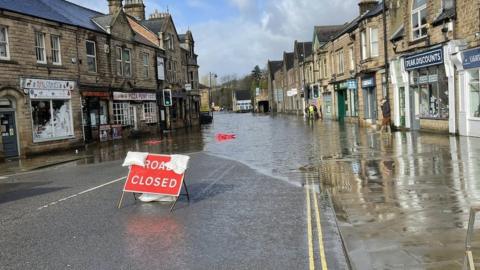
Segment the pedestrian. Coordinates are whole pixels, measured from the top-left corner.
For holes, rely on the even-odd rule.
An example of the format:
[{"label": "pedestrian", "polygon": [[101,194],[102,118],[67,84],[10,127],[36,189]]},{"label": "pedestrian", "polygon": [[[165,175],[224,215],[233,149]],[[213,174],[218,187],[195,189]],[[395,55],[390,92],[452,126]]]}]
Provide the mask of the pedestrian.
[{"label": "pedestrian", "polygon": [[380,132],[383,132],[385,126],[388,131],[388,133],[391,133],[391,110],[389,102],[387,98],[385,97],[384,97],[381,102],[381,106],[382,112],[383,117],[382,124]]},{"label": "pedestrian", "polygon": [[315,118],[315,109],[316,109],[314,105],[312,104],[310,104],[308,108],[308,115],[309,119],[314,120]]}]

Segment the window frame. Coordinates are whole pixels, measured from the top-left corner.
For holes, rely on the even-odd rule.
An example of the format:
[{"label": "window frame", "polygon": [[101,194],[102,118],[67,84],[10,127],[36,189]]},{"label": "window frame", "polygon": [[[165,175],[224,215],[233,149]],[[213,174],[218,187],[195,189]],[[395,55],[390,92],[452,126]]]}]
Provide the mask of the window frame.
[{"label": "window frame", "polygon": [[[87,66],[87,71],[91,73],[97,73],[98,71],[97,63],[96,52],[96,42],[92,40],[86,40],[86,48]],[[88,52],[87,45],[88,43],[93,44],[93,49],[94,55],[89,55]],[[89,58],[93,58],[94,60],[94,70],[90,70],[89,64],[88,61]]]},{"label": "window frame", "polygon": [[124,72],[123,61],[123,48],[119,46],[116,46],[116,63],[117,67],[116,68],[116,72],[117,76],[123,77]]},{"label": "window frame", "polygon": [[[52,62],[53,65],[62,65],[61,48],[60,36],[58,35],[50,35],[51,46]],[[55,48],[54,44],[55,44],[54,40],[58,41],[58,48]],[[56,62],[54,57],[55,53],[58,53],[57,58],[58,58]]]},{"label": "window frame", "polygon": [[349,47],[350,63],[350,71],[354,71],[355,69],[355,64],[354,51],[354,47],[352,46]]},{"label": "window frame", "polygon": [[366,30],[362,30],[360,34],[361,38],[360,37],[361,47],[361,59],[364,60],[368,59],[368,55],[367,38],[367,32]]},{"label": "window frame", "polygon": [[[129,48],[123,48],[123,53],[124,55],[127,51],[128,52],[128,56],[129,60],[125,59],[125,57],[123,57],[123,67],[124,65],[123,71],[124,77],[128,77],[128,78],[132,77],[133,72],[132,71],[132,50]],[[127,74],[127,70],[126,67],[129,66],[129,74]]]},{"label": "window frame", "polygon": [[[46,54],[45,45],[45,33],[41,32],[35,32],[35,43],[34,43],[36,58],[36,62],[39,64],[47,64]],[[41,59],[39,59],[40,54],[41,55],[44,57]],[[39,40],[40,36],[41,38],[41,40]],[[41,41],[41,44],[39,44],[40,42]]]},{"label": "window frame", "polygon": [[0,41],[0,44],[5,44],[5,50],[6,56],[2,57],[3,56],[0,56],[0,60],[10,60],[9,42],[8,28],[9,27],[0,25],[0,29],[4,29],[5,33],[5,39],[4,41]]},{"label": "window frame", "polygon": [[339,74],[343,74],[345,70],[344,67],[344,50],[342,49],[337,52],[338,60],[337,59],[338,63],[338,72]]},{"label": "window frame", "polygon": [[150,57],[149,53],[145,52],[143,53],[142,54],[142,62],[144,78],[149,78],[150,74],[149,69],[149,62]]},{"label": "window frame", "polygon": [[[466,83],[468,95],[467,97],[468,101],[468,107],[467,105],[468,111],[467,118],[471,120],[480,120],[480,113],[479,116],[475,116],[475,112],[473,111],[472,110],[472,103],[473,99],[471,97],[473,90],[472,92],[471,86],[473,78],[471,77],[473,77],[471,73],[476,73],[478,77],[475,79],[480,80],[480,69],[473,69],[467,71],[467,78]],[[479,99],[477,107],[480,107],[480,97],[477,99]],[[480,82],[477,82],[478,86],[476,86],[480,88]],[[478,95],[480,96],[480,91]]]},{"label": "window frame", "polygon": [[[418,40],[424,38],[428,35],[428,31],[427,27],[428,23],[422,25],[421,14],[424,9],[426,13],[427,11],[427,3],[424,4],[416,8],[414,8],[415,0],[413,0],[412,3],[410,20],[411,26],[411,35],[412,41]],[[416,16],[418,20],[418,27],[414,28],[413,22],[414,16]],[[419,31],[419,36],[415,38],[415,31]],[[422,35],[422,29],[425,29],[425,35]],[[425,15],[425,17],[428,17],[428,14],[426,14]]]}]

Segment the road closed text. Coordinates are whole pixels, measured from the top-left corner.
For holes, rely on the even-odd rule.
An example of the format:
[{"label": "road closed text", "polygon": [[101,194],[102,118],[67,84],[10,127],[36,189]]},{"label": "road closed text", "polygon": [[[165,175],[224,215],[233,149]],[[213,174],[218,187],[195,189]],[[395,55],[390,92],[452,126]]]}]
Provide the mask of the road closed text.
[{"label": "road closed text", "polygon": [[136,175],[133,175],[131,179],[131,183],[135,185],[145,186],[149,186],[167,188],[173,188],[177,185],[177,181],[176,179],[168,178],[154,177],[148,176],[148,177]]}]

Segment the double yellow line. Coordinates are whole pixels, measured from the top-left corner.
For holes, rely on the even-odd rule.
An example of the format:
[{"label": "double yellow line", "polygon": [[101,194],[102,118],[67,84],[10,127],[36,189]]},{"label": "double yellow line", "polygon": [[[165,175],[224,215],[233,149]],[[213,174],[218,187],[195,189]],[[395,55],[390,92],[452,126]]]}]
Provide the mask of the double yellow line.
[{"label": "double yellow line", "polygon": [[[314,190],[308,177],[307,177],[306,181],[305,190],[306,194],[307,216],[307,235],[308,241],[309,263],[309,270],[315,270],[315,261],[313,239],[312,213],[311,204],[313,203],[315,212],[316,229],[317,229],[316,233],[318,238],[319,252],[320,259],[321,263],[321,270],[328,270],[323,239],[323,235],[321,225],[320,213],[318,205],[318,200],[316,191]],[[313,197],[313,201],[310,198]],[[313,195],[311,196],[310,193]]]}]

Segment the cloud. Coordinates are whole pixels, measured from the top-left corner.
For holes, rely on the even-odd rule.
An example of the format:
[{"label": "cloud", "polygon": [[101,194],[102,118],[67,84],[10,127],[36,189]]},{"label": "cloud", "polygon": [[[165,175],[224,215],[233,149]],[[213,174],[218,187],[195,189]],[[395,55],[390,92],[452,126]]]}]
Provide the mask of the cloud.
[{"label": "cloud", "polygon": [[252,7],[253,5],[253,1],[251,0],[229,0],[230,3],[241,11],[244,11]]}]

